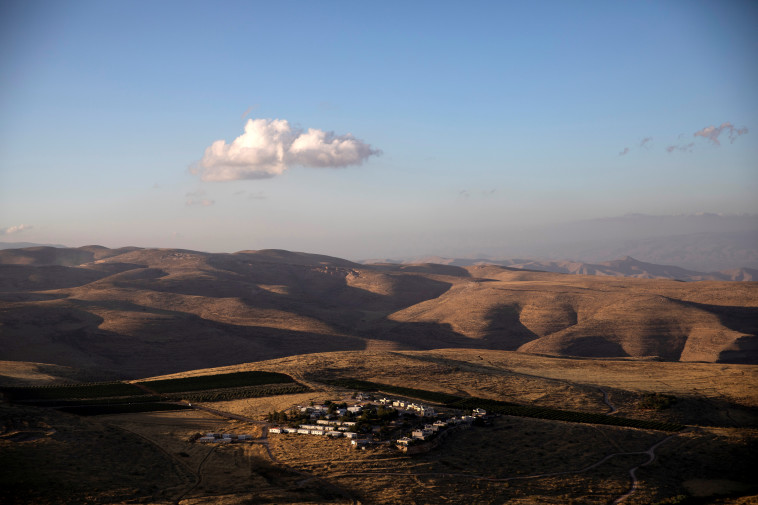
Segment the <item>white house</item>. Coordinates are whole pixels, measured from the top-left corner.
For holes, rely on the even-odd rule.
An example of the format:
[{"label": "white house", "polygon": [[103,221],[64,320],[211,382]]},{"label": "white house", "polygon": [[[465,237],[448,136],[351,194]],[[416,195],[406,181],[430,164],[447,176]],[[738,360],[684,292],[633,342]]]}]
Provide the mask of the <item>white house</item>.
[{"label": "white house", "polygon": [[423,429],[413,430],[412,435],[413,438],[424,439],[429,436],[433,434],[433,431],[430,429],[425,429],[427,428]]}]

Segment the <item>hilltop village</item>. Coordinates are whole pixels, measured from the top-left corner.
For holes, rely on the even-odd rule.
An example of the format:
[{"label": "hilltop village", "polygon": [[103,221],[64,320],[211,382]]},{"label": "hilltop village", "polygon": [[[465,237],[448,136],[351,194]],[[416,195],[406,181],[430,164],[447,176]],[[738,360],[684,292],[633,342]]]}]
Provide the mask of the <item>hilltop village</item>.
[{"label": "hilltop village", "polygon": [[492,416],[479,407],[468,413],[450,409],[440,412],[429,406],[400,399],[384,397],[378,399],[368,393],[356,393],[350,406],[346,401],[339,403],[328,401],[321,405],[296,406],[286,411],[269,413],[267,420],[275,425],[268,430],[269,434],[306,435],[351,439],[352,448],[363,449],[373,445],[393,446],[405,453],[425,452],[437,446],[453,429],[468,428],[474,425],[490,425]]}]

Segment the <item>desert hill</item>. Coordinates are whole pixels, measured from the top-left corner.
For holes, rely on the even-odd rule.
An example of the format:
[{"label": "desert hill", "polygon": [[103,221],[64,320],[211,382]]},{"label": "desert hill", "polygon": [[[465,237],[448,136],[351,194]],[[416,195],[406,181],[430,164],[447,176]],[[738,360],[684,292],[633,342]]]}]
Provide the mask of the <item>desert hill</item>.
[{"label": "desert hill", "polygon": [[360,264],[337,258],[278,250],[244,251],[232,254],[215,254],[183,250],[125,248],[117,249],[90,246],[76,249],[44,247],[0,251],[0,360],[49,363],[89,370],[108,370],[129,378],[320,352],[351,350],[416,350],[450,348],[494,349],[567,356],[656,358],[665,360],[758,363],[758,283],[712,282],[683,283],[669,280],[577,275],[529,271],[499,265]]},{"label": "desert hill", "polygon": [[[758,270],[747,268],[737,268],[716,272],[701,272],[670,265],[662,265],[640,261],[630,256],[610,261],[591,263],[581,261],[563,260],[496,259],[443,258],[434,256],[395,262],[404,264],[429,263],[457,266],[468,266],[490,264],[510,267],[519,269],[571,274],[643,278],[650,279],[668,279],[684,281],[701,281],[706,280],[729,281],[753,281],[758,280]],[[385,260],[366,260],[365,264],[392,262]]]}]

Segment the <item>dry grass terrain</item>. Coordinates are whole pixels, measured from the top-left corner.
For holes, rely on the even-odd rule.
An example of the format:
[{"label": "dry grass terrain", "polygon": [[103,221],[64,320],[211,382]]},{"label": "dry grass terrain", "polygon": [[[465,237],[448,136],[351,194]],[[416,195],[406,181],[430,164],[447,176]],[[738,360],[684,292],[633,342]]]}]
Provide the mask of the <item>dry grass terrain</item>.
[{"label": "dry grass terrain", "polygon": [[345,350],[424,350],[444,348],[509,350],[553,355],[614,358],[641,357],[688,362],[758,363],[758,283],[708,282],[684,283],[671,280],[618,278],[522,271],[500,266],[393,265],[385,264],[361,265],[337,258],[275,250],[214,254],[189,251],[127,248],[114,250],[94,246],[76,249],[36,248],[0,251],[0,359],[48,363],[123,377],[137,377],[318,352]]},{"label": "dry grass terrain", "polygon": [[[754,469],[758,464],[758,423],[755,366],[706,363],[693,364],[651,361],[576,359],[536,356],[506,351],[449,349],[430,351],[375,352],[355,351],[313,354],[170,375],[176,377],[245,370],[286,372],[314,388],[314,392],[206,404],[211,408],[260,420],[272,411],[315,402],[350,399],[351,391],[322,384],[317,379],[349,377],[430,390],[514,401],[519,403],[602,413],[615,406],[623,416],[685,422],[691,427],[679,434],[502,416],[491,426],[457,430],[430,453],[408,456],[387,446],[360,451],[350,449],[347,440],[329,440],[324,437],[270,434],[265,439],[262,423],[231,420],[197,410],[79,418],[49,410],[2,405],[5,430],[0,435],[1,461],[20,460],[22,464],[0,471],[19,485],[4,489],[18,503],[53,503],[42,490],[32,496],[21,491],[50,489],[39,483],[76,482],[65,490],[63,503],[79,503],[85,495],[91,503],[125,503],[130,492],[132,503],[230,504],[347,503],[378,504],[411,503],[608,504],[630,490],[629,470],[638,466],[639,487],[623,503],[641,505],[686,496],[705,499],[707,503],[742,505],[755,500]],[[189,442],[191,435],[208,431],[246,433],[257,437],[254,442],[217,447]],[[668,409],[653,412],[639,407],[640,396],[651,390],[675,395],[678,401]],[[648,451],[658,442],[653,463],[644,466]]]},{"label": "dry grass terrain", "polygon": [[[247,418],[245,422],[199,410],[81,417],[54,410],[0,403],[0,503],[308,504],[313,503],[510,503],[610,503],[624,496],[624,505],[674,502],[743,505],[755,501],[758,446],[758,283],[697,282],[601,277],[522,271],[492,265],[360,265],[336,258],[275,250],[222,254],[130,248],[114,250],[94,246],[76,249],[37,248],[0,251],[0,374],[0,385],[31,385],[158,376],[178,377],[249,370],[286,373],[312,390],[304,393],[194,405]],[[457,430],[429,453],[409,456],[387,446],[357,452],[346,441],[307,436],[268,435],[262,420],[269,412],[312,402],[349,399],[352,392],[321,381],[346,378],[520,404],[688,425],[677,433],[502,416],[491,426]],[[252,434],[255,441],[225,446],[194,444],[192,435],[209,431]],[[631,469],[640,481],[629,496]]]}]

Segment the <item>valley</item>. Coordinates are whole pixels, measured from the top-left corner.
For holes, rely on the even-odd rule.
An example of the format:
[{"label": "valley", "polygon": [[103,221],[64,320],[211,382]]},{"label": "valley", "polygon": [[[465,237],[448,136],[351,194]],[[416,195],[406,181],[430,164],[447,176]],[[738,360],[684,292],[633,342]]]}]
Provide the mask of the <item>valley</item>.
[{"label": "valley", "polygon": [[[337,258],[275,250],[221,254],[138,248],[108,249],[95,246],[75,249],[36,248],[0,251],[0,422],[1,499],[4,503],[307,504],[481,503],[702,504],[746,505],[758,499],[753,470],[758,464],[757,283],[607,277],[521,270],[499,265],[359,264]],[[351,439],[272,432],[271,414],[329,402],[353,404],[358,393],[418,401],[435,409],[434,417],[404,419],[390,426],[363,424],[358,436],[375,442],[356,451]],[[402,452],[392,440],[411,437],[411,431],[449,418],[474,414],[478,407],[496,415],[482,425],[453,429],[418,454]],[[251,439],[224,443],[200,443],[205,433],[247,434]]]},{"label": "valley", "polygon": [[0,251],[0,343],[3,360],[45,363],[72,368],[101,379],[132,378],[320,352],[352,350],[427,350],[443,348],[506,350],[560,356],[657,359],[687,362],[758,363],[758,283],[708,281],[685,283],[672,280],[574,275],[522,270],[492,265],[453,266],[434,264],[401,265],[387,264],[362,265],[332,257],[275,250],[217,254],[178,250],[125,248],[111,249],[93,246],[74,249],[36,248]]}]

